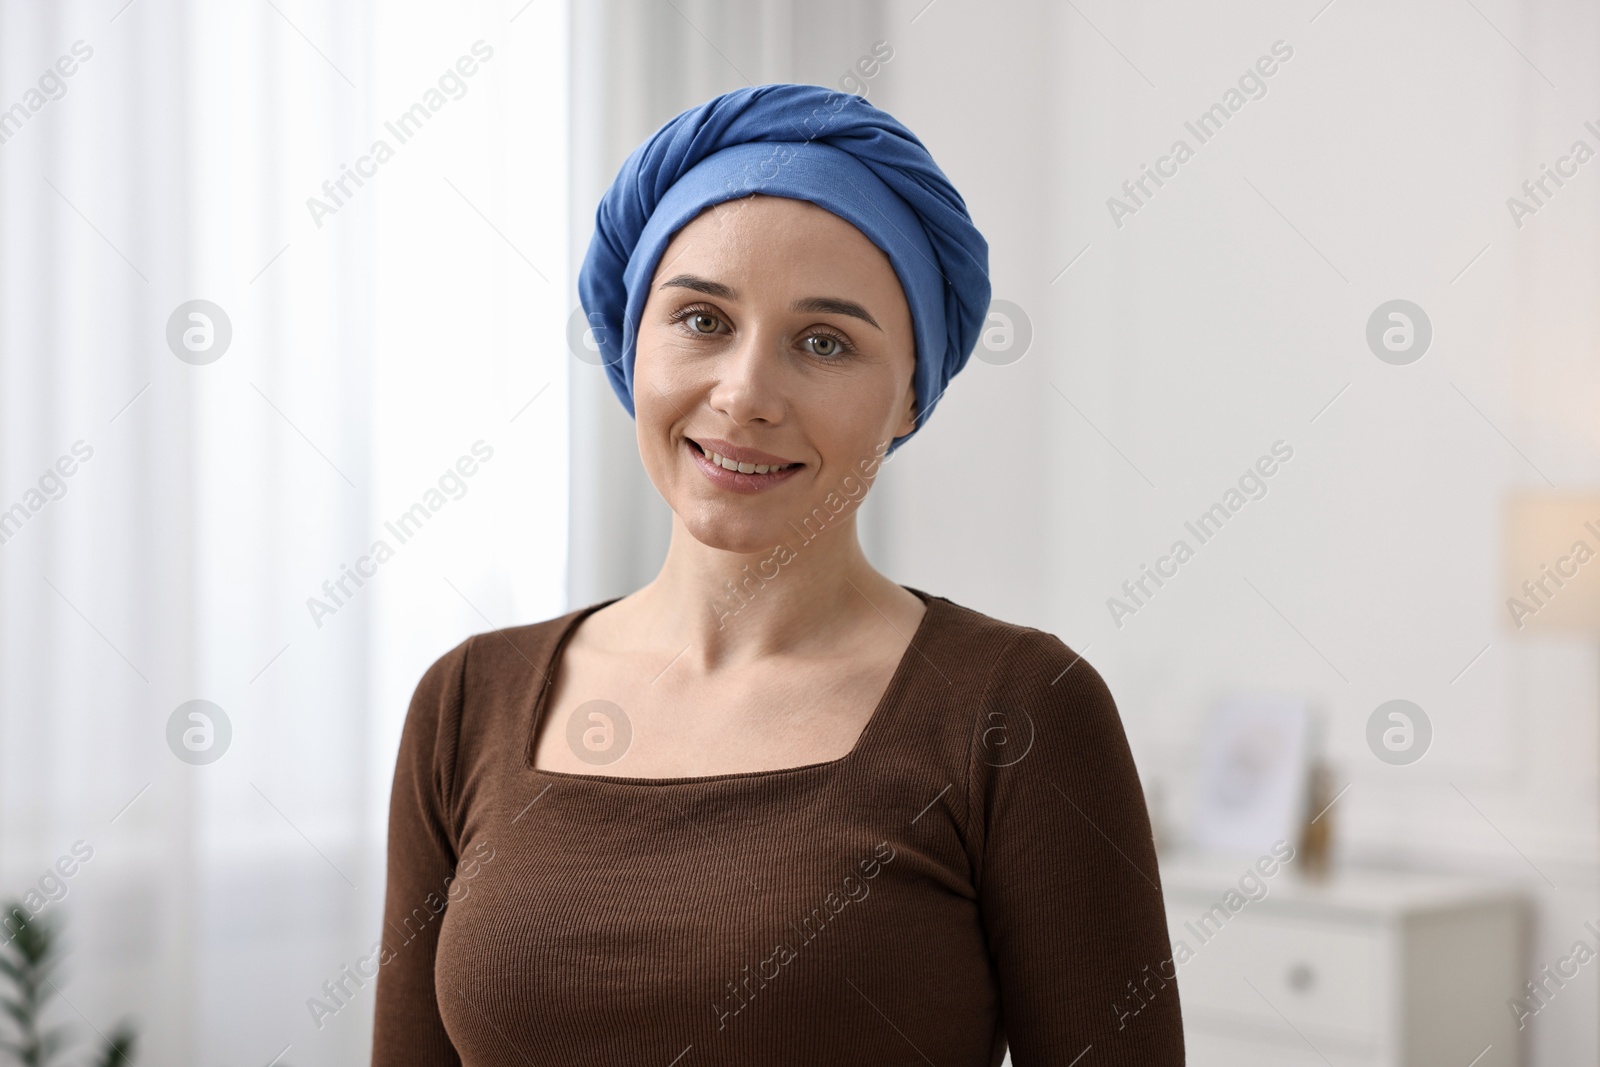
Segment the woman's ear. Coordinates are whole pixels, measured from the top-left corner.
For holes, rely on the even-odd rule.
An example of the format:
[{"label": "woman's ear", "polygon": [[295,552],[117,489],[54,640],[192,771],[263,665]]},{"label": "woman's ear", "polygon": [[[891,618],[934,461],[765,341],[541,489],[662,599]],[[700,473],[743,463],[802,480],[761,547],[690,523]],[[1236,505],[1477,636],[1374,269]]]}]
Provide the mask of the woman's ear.
[{"label": "woman's ear", "polygon": [[894,438],[902,437],[916,429],[917,425],[917,398],[914,378],[907,386],[903,404],[903,419],[893,434]]}]

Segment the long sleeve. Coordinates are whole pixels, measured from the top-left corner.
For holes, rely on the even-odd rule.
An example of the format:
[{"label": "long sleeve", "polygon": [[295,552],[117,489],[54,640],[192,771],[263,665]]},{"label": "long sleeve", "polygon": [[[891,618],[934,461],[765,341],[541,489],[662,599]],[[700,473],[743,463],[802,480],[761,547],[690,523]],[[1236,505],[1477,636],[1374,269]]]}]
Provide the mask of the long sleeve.
[{"label": "long sleeve", "polygon": [[461,1061],[442,1023],[434,981],[437,945],[457,856],[451,813],[468,641],[443,656],[425,672],[413,696],[402,731],[390,803],[384,925],[376,997],[372,1066],[380,1067],[459,1067]]},{"label": "long sleeve", "polygon": [[1178,991],[1150,826],[1140,781],[1113,698],[1096,670],[1050,634],[1028,629],[1012,641],[993,666],[974,743],[969,786],[970,833],[977,839],[978,889],[982,921],[1000,990],[1002,1018],[1015,1067],[1069,1067],[1092,1045],[1093,1053],[1081,1062],[1107,1067],[1182,1067],[1184,1054]]}]

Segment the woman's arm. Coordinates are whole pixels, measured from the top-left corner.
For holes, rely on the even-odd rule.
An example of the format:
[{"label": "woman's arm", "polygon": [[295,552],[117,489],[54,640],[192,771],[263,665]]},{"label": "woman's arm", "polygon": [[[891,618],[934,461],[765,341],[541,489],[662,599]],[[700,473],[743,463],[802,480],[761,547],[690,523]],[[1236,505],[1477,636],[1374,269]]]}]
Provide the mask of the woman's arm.
[{"label": "woman's arm", "polygon": [[1178,991],[1151,831],[1140,782],[1113,698],[1097,671],[1050,634],[1030,629],[1019,636],[995,663],[974,745],[971,773],[972,833],[979,838],[979,903],[999,987],[1004,1024],[1015,1067],[1068,1067],[1092,1047],[1082,1063],[1110,1067],[1182,1067],[1184,1054]]},{"label": "woman's arm", "polygon": [[376,1001],[372,1065],[378,1067],[458,1067],[461,1062],[443,1026],[435,993],[434,972],[438,937],[458,856],[451,816],[458,733],[462,710],[464,669],[469,640],[434,663],[419,682],[402,731],[390,803],[385,914]]}]

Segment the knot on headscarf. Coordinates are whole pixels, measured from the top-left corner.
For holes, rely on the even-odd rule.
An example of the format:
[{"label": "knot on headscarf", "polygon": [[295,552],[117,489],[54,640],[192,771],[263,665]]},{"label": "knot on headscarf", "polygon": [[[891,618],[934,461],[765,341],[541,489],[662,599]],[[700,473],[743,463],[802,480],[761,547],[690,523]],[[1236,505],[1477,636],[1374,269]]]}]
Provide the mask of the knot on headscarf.
[{"label": "knot on headscarf", "polygon": [[659,259],[673,236],[708,206],[758,193],[809,201],[850,222],[888,256],[907,300],[915,333],[917,429],[924,423],[952,377],[965,365],[986,318],[990,297],[987,242],[974,226],[962,199],[919,139],[897,120],[859,97],[812,85],[770,84],[729,92],[673,118],[630,154],[597,207],[595,230],[579,276],[578,291],[614,391],[632,416],[636,330]]}]

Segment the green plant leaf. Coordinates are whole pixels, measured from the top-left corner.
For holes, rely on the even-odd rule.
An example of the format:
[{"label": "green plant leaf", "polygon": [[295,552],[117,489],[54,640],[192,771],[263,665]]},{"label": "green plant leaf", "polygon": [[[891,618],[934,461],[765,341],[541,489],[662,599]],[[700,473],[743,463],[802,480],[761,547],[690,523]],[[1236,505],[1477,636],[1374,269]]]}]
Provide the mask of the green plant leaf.
[{"label": "green plant leaf", "polygon": [[126,1067],[132,1063],[136,1045],[136,1029],[131,1023],[121,1022],[113,1029],[109,1037],[107,1046],[97,1062],[95,1067]]},{"label": "green plant leaf", "polygon": [[30,1006],[19,1001],[8,998],[0,1002],[0,1007],[22,1027],[26,1027],[28,1022],[32,1015]]}]

